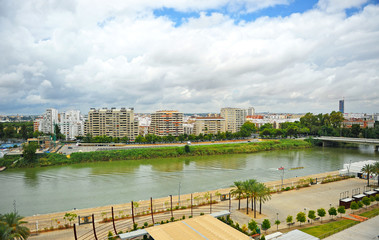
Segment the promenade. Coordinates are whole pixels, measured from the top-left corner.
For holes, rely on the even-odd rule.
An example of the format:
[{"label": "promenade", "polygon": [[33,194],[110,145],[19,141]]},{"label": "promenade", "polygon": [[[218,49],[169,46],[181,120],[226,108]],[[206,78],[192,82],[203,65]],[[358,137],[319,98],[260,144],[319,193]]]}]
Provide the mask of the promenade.
[{"label": "promenade", "polygon": [[[319,184],[306,188],[284,192],[272,195],[272,199],[262,205],[262,215],[257,214],[256,222],[261,223],[264,218],[268,218],[272,224],[272,229],[277,228],[273,224],[277,217],[282,223],[279,225],[279,229],[286,229],[287,227],[285,220],[288,215],[292,215],[295,220],[297,212],[304,211],[315,210],[322,207],[327,209],[331,206],[337,206],[339,200],[340,192],[350,191],[354,188],[361,188],[362,191],[367,181],[359,179],[349,179],[327,184]],[[232,219],[240,224],[240,226],[249,222],[253,215],[250,208],[249,215],[246,215],[246,201],[242,200],[241,205],[242,210],[238,211],[238,200],[232,200]],[[73,237],[73,229],[67,229],[65,230],[60,230],[44,233],[31,237],[31,239],[51,239],[52,236],[55,239],[62,239]],[[26,217],[25,220],[31,223],[38,221],[41,223],[47,220],[49,222],[53,219],[62,218],[65,212]],[[93,213],[110,212],[111,205],[101,207],[71,211],[79,215],[90,215]],[[328,172],[326,173],[316,174],[305,177],[300,177],[288,179],[284,179],[284,184],[290,185],[300,179],[311,178],[321,178],[330,175],[334,175],[339,172]],[[95,216],[96,222],[96,226],[110,231],[113,229],[111,223],[100,223],[101,218]],[[79,226],[79,234],[91,231],[91,224]],[[170,212],[159,214],[155,217],[160,220],[166,220],[171,218]],[[154,205],[166,204],[171,199],[167,198],[154,199]],[[113,205],[114,209],[130,209],[131,203]],[[214,205],[214,213],[219,207],[228,208],[228,200]],[[173,212],[176,219],[180,216],[187,215],[185,210],[178,210]],[[231,188],[208,191],[210,193],[229,193]],[[264,183],[270,186],[281,187],[281,180]],[[138,201],[140,206],[149,205],[150,200]],[[141,218],[139,226],[141,226],[141,222],[150,220],[152,218],[148,214],[145,218]],[[118,226],[123,222],[131,223],[131,219],[117,221]],[[209,206],[204,206],[202,211],[207,214],[209,211]],[[191,196],[188,194],[181,195],[181,199],[187,199]],[[192,197],[205,195],[203,193],[194,193]],[[177,200],[177,196],[173,196],[173,202]],[[39,229],[44,229],[40,225]]]}]

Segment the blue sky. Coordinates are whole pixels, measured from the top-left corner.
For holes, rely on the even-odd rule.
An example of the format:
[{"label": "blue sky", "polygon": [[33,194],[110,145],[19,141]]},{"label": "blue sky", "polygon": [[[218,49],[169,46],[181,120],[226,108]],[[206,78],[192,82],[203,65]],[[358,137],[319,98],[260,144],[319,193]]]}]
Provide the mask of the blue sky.
[{"label": "blue sky", "polygon": [[[250,12],[243,6],[237,9],[239,11],[233,11],[226,5],[216,9],[207,9],[203,11],[209,16],[213,13],[220,13],[226,15],[235,20],[236,25],[241,21],[250,22],[255,20],[261,17],[269,17],[273,18],[280,17],[286,17],[292,14],[297,13],[303,13],[312,9],[317,8],[318,0],[293,0],[288,2],[290,3],[277,4],[273,6],[267,7],[251,12]],[[163,16],[169,18],[175,25],[177,27],[188,21],[189,18],[199,18],[200,14],[200,11],[178,11],[173,8],[161,7],[163,8],[155,9],[153,12],[156,17],[160,17]],[[371,0],[357,7],[353,7],[345,9],[345,12],[348,17],[362,10],[366,6],[370,4],[378,4],[378,1]]]},{"label": "blue sky", "polygon": [[301,112],[326,113],[338,109],[338,101],[344,97],[346,112],[379,112],[379,0],[189,0],[157,0],[151,1],[129,0],[100,1],[94,4],[85,0],[68,1],[54,0],[48,1],[30,0],[26,1],[0,0],[0,53],[0,114],[40,114],[47,108],[56,108],[60,111],[78,109],[85,113],[92,107],[134,107],[136,112],[152,112],[163,109],[172,109],[184,112],[219,112],[222,107],[235,107],[246,108],[252,106],[259,112]]}]

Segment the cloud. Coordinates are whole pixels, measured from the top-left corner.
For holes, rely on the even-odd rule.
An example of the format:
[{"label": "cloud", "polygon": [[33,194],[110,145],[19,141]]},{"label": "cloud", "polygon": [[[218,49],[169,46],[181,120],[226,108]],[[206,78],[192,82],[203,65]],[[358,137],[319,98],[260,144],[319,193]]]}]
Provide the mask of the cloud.
[{"label": "cloud", "polygon": [[[337,109],[338,99],[345,97],[347,112],[377,112],[379,72],[379,7],[366,1],[330,1],[320,0],[316,7],[303,13],[294,13],[287,17],[261,17],[251,21],[236,21],[230,13],[249,12],[277,5],[290,5],[292,1],[223,1],[111,1],[107,2],[69,1],[4,1],[0,19],[0,88],[2,92],[0,108],[3,113],[26,111],[30,113],[42,113],[46,107],[68,108],[74,105],[86,113],[90,107],[135,107],[136,112],[151,112],[161,109],[177,109],[184,112],[218,112],[221,107],[229,106],[242,107],[254,106],[257,111],[286,112],[329,112]],[[154,16],[154,10],[164,7],[173,8],[177,11],[198,11],[198,16],[189,16],[179,27],[168,16]],[[362,9],[348,17],[343,10],[354,7]],[[220,11],[208,12],[212,8]]]}]

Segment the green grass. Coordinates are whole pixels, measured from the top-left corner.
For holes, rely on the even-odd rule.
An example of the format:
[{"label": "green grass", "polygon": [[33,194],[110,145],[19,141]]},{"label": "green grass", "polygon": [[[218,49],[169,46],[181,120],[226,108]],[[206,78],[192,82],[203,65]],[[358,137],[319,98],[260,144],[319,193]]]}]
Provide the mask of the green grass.
[{"label": "green grass", "polygon": [[341,220],[340,220],[312,227],[310,227],[303,229],[299,229],[302,231],[311,235],[319,238],[323,238],[329,236],[328,233],[330,233],[330,235],[343,230],[354,225],[358,223],[359,222],[351,220],[345,219]]},{"label": "green grass", "polygon": [[365,212],[361,214],[358,215],[365,217],[370,218],[371,218],[375,216],[379,215],[379,208],[378,208]]},{"label": "green grass", "polygon": [[[184,146],[174,147],[144,148],[139,148],[124,150],[96,151],[94,152],[79,152],[71,154],[69,159],[65,155],[53,153],[44,154],[39,156],[38,162],[27,166],[21,164],[12,167],[28,167],[41,166],[64,165],[76,163],[107,161],[130,160],[164,158],[186,157],[193,156],[216,155],[228,154],[251,153],[263,151],[290,149],[308,148],[312,146],[308,142],[299,140],[286,139],[284,140],[277,140],[265,141],[254,143],[215,144],[213,145],[191,145],[189,153],[185,151]],[[0,166],[4,166],[10,167],[12,161],[7,156],[0,160]]]}]

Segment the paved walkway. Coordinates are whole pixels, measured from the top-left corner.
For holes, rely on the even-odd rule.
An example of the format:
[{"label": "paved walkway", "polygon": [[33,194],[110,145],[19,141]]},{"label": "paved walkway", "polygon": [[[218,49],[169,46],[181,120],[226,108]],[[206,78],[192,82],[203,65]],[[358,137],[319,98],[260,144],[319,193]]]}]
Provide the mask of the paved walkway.
[{"label": "paved walkway", "polygon": [[[292,215],[295,222],[297,213],[306,209],[306,213],[310,210],[316,210],[322,207],[327,210],[331,205],[336,207],[338,205],[339,201],[340,192],[350,191],[354,188],[360,187],[362,190],[367,181],[359,179],[349,179],[347,180],[325,184],[319,184],[303,189],[290,191],[272,195],[272,199],[262,206],[262,215],[257,215],[256,222],[261,223],[266,218],[268,218],[272,224],[272,230],[276,230],[276,226],[273,224],[277,217],[282,222],[279,226],[279,229],[288,229],[285,219],[288,215]],[[232,200],[232,219],[240,224],[241,226],[248,223],[253,216],[253,214],[250,209],[249,215],[245,215],[246,209],[246,199],[241,201],[241,211],[238,211],[238,200]],[[29,239],[65,239],[74,237],[72,229],[67,230],[63,230],[45,233],[35,236]],[[79,214],[86,213],[90,213],[96,211],[109,210],[110,206],[93,209],[89,209],[77,210]],[[43,217],[50,219],[56,214],[50,214],[47,216],[40,216],[28,217],[29,219],[40,219]],[[78,231],[85,232],[90,230],[92,226],[86,225],[82,225]],[[153,200],[161,202],[168,200],[165,198]],[[277,184],[281,181],[266,183],[268,185]],[[174,213],[176,218],[181,215],[180,211]],[[286,179],[285,181],[289,183],[296,180],[294,179]],[[229,192],[229,189],[222,189],[218,192]],[[100,225],[109,225],[108,229],[112,229],[111,225],[108,223]],[[214,213],[218,210],[215,204]],[[325,173],[323,175],[330,175],[333,173]],[[227,201],[221,203],[224,204],[228,204]],[[124,205],[130,206],[130,202]],[[169,216],[165,216],[165,219],[169,219]],[[181,197],[185,200],[185,195]],[[328,219],[330,217],[324,217],[324,219]],[[203,212],[207,213],[207,209]],[[123,219],[120,223],[125,221]],[[204,208],[209,208],[208,206]]]},{"label": "paved walkway", "polygon": [[379,239],[379,216],[377,216],[373,218],[366,221],[353,226],[353,227],[347,229],[333,235],[326,238],[324,239],[329,240],[342,240],[340,239],[347,240],[368,240]]}]

